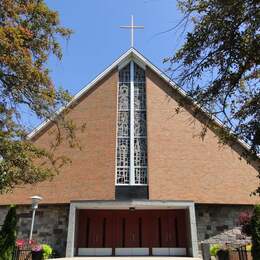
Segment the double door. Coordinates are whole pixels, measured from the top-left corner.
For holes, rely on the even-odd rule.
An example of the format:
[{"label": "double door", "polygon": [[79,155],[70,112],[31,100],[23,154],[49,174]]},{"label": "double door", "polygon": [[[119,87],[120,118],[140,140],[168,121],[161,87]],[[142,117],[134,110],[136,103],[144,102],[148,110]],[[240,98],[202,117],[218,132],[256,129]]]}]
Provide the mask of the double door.
[{"label": "double door", "polygon": [[[128,210],[78,210],[77,235],[77,248],[89,248],[93,249],[104,248],[110,248],[111,250],[105,251],[112,255],[119,254],[123,254],[127,255],[128,249],[134,248],[136,252],[140,252],[140,254],[155,254],[156,250],[162,252],[157,248],[187,248],[187,239],[186,216],[185,210],[136,210],[132,211]],[[106,252],[101,250],[99,251]]]}]

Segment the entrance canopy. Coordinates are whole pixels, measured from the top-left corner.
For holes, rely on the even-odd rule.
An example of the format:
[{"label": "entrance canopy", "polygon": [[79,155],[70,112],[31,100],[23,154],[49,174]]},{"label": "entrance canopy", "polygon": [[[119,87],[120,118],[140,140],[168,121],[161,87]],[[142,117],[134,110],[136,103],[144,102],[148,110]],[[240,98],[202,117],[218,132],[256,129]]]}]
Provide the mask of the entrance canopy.
[{"label": "entrance canopy", "polygon": [[177,255],[197,257],[198,253],[196,225],[194,203],[187,201],[157,201],[138,200],[134,201],[71,201],[69,221],[66,256],[71,257],[78,255],[84,256],[103,255],[122,255],[126,256],[137,255],[160,255],[177,256]]}]

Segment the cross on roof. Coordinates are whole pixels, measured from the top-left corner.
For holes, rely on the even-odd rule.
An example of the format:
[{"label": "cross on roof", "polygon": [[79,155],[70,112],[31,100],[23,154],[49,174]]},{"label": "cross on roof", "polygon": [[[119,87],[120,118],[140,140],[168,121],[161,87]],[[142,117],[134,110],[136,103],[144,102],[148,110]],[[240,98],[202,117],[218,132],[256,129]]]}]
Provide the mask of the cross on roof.
[{"label": "cross on roof", "polygon": [[125,26],[120,26],[120,28],[129,29],[131,29],[131,47],[135,46],[134,45],[134,29],[144,29],[144,26],[140,26],[134,25],[134,18],[132,14],[131,19],[131,25]]}]

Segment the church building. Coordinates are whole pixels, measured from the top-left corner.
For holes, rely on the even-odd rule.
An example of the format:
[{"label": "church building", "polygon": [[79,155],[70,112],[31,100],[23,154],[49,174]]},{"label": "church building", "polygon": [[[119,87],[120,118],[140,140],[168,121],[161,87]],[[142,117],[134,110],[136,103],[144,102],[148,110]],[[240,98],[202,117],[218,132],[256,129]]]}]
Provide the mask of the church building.
[{"label": "church building", "polygon": [[[215,129],[223,127],[219,121],[213,120],[214,128],[208,131],[203,139],[199,137],[204,125],[208,120],[208,115],[187,99],[185,92],[179,88],[161,71],[134,48],[130,48],[76,95],[69,104],[70,110],[68,115],[77,125],[86,124],[85,130],[77,133],[82,149],[73,150],[64,143],[58,147],[57,154],[69,157],[72,163],[63,168],[60,173],[50,181],[15,188],[13,192],[0,195],[0,226],[10,204],[16,204],[19,220],[18,238],[28,238],[30,229],[31,217],[30,197],[37,194],[43,198],[36,212],[33,239],[50,244],[60,256],[169,256],[198,256],[200,244],[204,240],[232,229],[237,225],[238,216],[242,211],[250,210],[255,203],[259,203],[259,197],[249,195],[259,186],[257,175],[257,164],[248,164],[243,156],[247,146],[238,140],[229,145],[221,146]],[[30,137],[37,145],[47,148],[53,137],[51,133],[54,127],[51,122],[44,122],[31,133]],[[183,108],[180,113],[176,113],[180,103]]]}]

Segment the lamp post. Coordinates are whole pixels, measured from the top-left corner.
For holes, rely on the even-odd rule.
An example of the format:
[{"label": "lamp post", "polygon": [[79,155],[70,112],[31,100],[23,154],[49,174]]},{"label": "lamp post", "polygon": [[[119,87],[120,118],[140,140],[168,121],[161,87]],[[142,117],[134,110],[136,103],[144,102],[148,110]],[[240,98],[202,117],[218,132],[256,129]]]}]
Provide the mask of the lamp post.
[{"label": "lamp post", "polygon": [[35,217],[35,213],[39,203],[43,198],[39,196],[34,196],[30,197],[32,201],[32,219],[30,232],[29,241],[29,243],[32,239],[33,229]]}]

